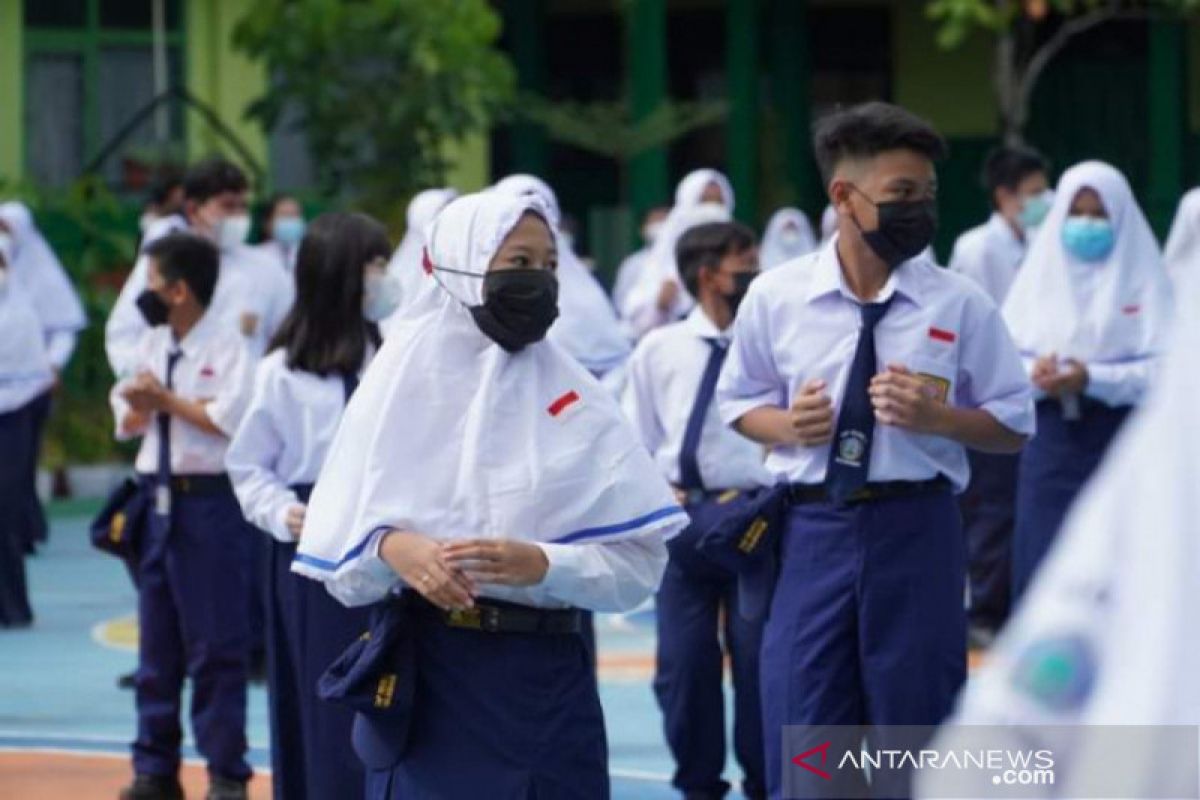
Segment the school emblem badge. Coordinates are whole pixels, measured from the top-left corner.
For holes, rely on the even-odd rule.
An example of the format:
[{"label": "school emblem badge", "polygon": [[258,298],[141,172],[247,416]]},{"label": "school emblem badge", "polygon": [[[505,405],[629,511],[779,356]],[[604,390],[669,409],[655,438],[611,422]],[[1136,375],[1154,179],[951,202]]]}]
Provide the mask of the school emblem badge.
[{"label": "school emblem badge", "polygon": [[918,373],[917,377],[924,383],[922,389],[925,395],[943,404],[947,403],[951,384],[948,379],[935,375],[927,373]]},{"label": "school emblem badge", "polygon": [[863,458],[865,454],[867,445],[867,438],[862,432],[855,430],[848,430],[842,433],[837,445],[837,461],[842,464],[853,467],[861,467]]}]

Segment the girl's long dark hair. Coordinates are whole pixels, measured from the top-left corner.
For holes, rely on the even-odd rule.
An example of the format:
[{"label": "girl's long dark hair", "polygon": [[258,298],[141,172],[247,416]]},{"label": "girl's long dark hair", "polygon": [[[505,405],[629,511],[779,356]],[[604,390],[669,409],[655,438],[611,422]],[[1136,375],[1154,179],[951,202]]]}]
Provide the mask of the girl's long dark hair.
[{"label": "girl's long dark hair", "polygon": [[366,214],[334,212],[321,215],[310,224],[298,250],[295,271],[296,301],[271,343],[270,349],[285,348],[287,367],[320,375],[357,372],[363,364],[369,344],[379,345],[380,337],[377,327],[363,317],[364,267],[375,258],[389,258],[391,250],[385,227]]}]

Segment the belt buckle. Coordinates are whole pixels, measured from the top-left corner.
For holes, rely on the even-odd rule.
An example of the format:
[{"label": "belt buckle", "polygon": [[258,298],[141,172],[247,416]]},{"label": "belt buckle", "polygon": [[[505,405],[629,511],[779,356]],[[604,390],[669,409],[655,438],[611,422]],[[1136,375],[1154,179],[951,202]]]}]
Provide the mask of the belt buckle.
[{"label": "belt buckle", "polygon": [[864,486],[851,494],[845,499],[846,504],[856,504],[872,500],[875,496],[875,492],[868,486]]},{"label": "belt buckle", "polygon": [[449,627],[476,630],[482,630],[482,616],[480,608],[476,607],[464,609],[454,609],[447,612],[445,616],[446,623]]},{"label": "belt buckle", "polygon": [[176,487],[178,491],[185,494],[190,493],[191,490],[189,478],[185,477],[176,477]]}]

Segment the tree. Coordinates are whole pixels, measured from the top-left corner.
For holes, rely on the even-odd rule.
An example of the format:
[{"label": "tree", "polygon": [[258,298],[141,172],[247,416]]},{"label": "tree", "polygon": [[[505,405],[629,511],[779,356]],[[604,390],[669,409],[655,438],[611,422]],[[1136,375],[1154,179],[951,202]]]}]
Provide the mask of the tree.
[{"label": "tree", "polygon": [[982,30],[995,36],[994,88],[1000,113],[1001,133],[1007,143],[1020,143],[1028,120],[1033,91],[1046,68],[1074,37],[1110,21],[1179,16],[1200,9],[1200,0],[928,0],[926,14],[939,25],[938,41],[945,49],[959,46],[974,32]]},{"label": "tree", "polygon": [[247,113],[271,128],[287,113],[306,134],[322,187],[328,194],[356,191],[368,208],[391,208],[421,188],[444,183],[448,165],[444,154],[447,142],[485,129],[513,95],[514,75],[510,63],[494,46],[501,26],[487,0],[457,0],[451,3],[415,0],[258,0],[235,28],[234,45],[251,57],[263,60],[272,78],[269,91],[250,106]]}]

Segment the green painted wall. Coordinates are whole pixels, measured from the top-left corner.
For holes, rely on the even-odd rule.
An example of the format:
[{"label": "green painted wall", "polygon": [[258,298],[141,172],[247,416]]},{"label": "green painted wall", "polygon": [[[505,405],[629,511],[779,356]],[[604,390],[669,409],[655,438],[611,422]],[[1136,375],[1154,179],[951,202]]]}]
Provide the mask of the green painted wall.
[{"label": "green painted wall", "polygon": [[22,177],[24,170],[23,127],[24,122],[23,103],[23,0],[0,0],[0,181],[16,181]]},{"label": "green painted wall", "polygon": [[996,130],[997,118],[991,73],[993,51],[990,40],[982,34],[976,35],[953,50],[942,50],[935,40],[936,27],[924,14],[925,3],[912,0],[895,0],[892,5],[894,64],[894,101],[929,120],[947,137],[992,135]]},{"label": "green painted wall", "polygon": [[[188,0],[185,20],[186,42],[186,83],[197,98],[213,107],[222,119],[235,133],[264,170],[268,163],[267,137],[258,123],[248,121],[243,117],[247,104],[262,94],[267,84],[265,68],[234,51],[231,44],[231,36],[236,23],[254,0]],[[231,157],[235,155],[197,115],[191,114],[187,123],[189,156],[198,157],[218,152]]]}]

